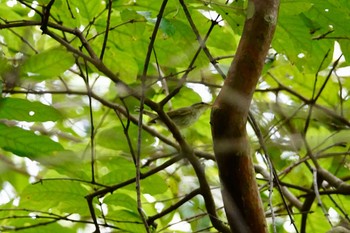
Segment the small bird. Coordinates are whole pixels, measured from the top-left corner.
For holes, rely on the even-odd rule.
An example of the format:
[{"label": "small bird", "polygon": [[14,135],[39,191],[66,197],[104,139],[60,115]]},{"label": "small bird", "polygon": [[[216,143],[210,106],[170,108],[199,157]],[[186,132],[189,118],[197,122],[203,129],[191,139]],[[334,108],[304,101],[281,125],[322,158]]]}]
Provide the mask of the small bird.
[{"label": "small bird", "polygon": [[[196,103],[190,106],[177,109],[167,112],[167,114],[172,121],[180,128],[184,128],[188,127],[196,122],[199,118],[211,105],[207,103],[201,102],[200,103]],[[163,123],[157,114],[144,110],[144,114],[150,116],[152,119],[147,123],[149,124],[160,123],[164,125]]]}]

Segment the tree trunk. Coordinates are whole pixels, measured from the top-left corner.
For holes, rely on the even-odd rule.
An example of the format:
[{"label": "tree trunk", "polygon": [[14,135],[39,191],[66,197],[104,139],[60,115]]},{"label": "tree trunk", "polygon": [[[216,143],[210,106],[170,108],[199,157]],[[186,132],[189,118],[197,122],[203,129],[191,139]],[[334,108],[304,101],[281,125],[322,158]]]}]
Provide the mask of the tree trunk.
[{"label": "tree trunk", "polygon": [[222,194],[226,213],[230,227],[233,232],[251,232],[258,233],[267,232],[267,227],[253,168],[252,158],[250,152],[249,142],[246,131],[246,124],[250,105],[254,91],[262,70],[267,53],[269,49],[277,21],[279,4],[279,0],[250,0],[248,4],[247,17],[240,42],[223,87],[214,104],[212,110],[211,121],[215,155],[217,160],[222,187]]}]

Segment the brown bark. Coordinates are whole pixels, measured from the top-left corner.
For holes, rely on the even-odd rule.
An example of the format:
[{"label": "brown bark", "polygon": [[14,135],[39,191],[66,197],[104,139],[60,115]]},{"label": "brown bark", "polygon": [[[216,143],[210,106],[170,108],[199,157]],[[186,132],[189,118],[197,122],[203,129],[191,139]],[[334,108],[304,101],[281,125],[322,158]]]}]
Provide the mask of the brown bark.
[{"label": "brown bark", "polygon": [[217,160],[222,187],[222,194],[226,213],[230,227],[233,232],[251,232],[258,233],[267,232],[267,228],[263,209],[259,194],[254,172],[249,143],[246,131],[246,124],[250,105],[254,91],[262,70],[264,63],[273,35],[276,26],[279,4],[279,0],[250,0],[248,6],[247,17],[240,42],[234,59],[232,63],[223,87],[216,100],[213,106],[211,120],[215,155]]}]

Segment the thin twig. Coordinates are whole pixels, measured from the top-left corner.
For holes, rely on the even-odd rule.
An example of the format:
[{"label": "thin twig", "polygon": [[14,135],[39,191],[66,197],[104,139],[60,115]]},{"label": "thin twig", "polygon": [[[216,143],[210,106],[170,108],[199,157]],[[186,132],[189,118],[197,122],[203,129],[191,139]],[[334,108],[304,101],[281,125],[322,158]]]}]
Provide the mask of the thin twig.
[{"label": "thin twig", "polygon": [[[184,83],[186,82],[189,72],[193,69],[195,61],[196,61],[200,53],[200,52],[203,48],[205,43],[209,36],[215,24],[212,23],[205,37],[200,44],[192,59],[185,72],[179,81],[176,88],[161,101],[160,101],[159,105],[162,107],[163,106],[172,98],[177,94],[178,94],[183,86]],[[186,11],[189,15],[186,5],[183,0],[179,0],[186,15]]]},{"label": "thin twig", "polygon": [[105,34],[101,51],[100,56],[100,60],[102,61],[104,56],[105,50],[107,45],[108,37],[110,29],[110,21],[112,10],[112,5],[113,1],[112,0],[108,0],[108,5],[107,3],[108,11],[107,16],[106,27]]},{"label": "thin twig", "polygon": [[217,19],[221,16],[219,15],[218,14],[216,19],[211,21],[211,25],[209,29],[204,38],[205,39],[202,39],[196,26],[195,25],[191,15],[187,8],[187,7],[183,0],[180,0],[180,3],[183,9],[188,22],[189,22],[193,32],[194,32],[201,47],[204,52],[208,58],[210,62],[215,68],[220,75],[221,75],[225,80],[226,76],[218,65],[217,63],[217,59],[214,58],[209,51],[209,50],[206,45],[206,42],[208,38],[214,27],[214,26],[218,25]]},{"label": "thin twig", "polygon": [[49,19],[51,14],[50,13],[51,8],[55,1],[56,0],[50,0],[50,1],[47,5],[42,7],[43,11],[42,16],[42,20],[40,29],[42,30],[43,34],[45,34],[47,30]]},{"label": "thin twig", "polygon": [[276,182],[276,183],[284,205],[286,209],[291,222],[296,232],[298,232],[292,213],[285,199],[282,189],[282,187],[279,180],[278,175],[269,155],[260,129],[253,115],[249,111],[248,119],[257,137],[258,137],[259,143],[263,152],[268,166],[270,171],[269,176],[270,176],[269,183],[269,203],[271,212],[272,220],[274,228],[274,232],[277,232],[275,221],[275,216],[273,208],[272,201],[273,183]]},{"label": "thin twig", "polygon": [[200,194],[200,189],[195,189],[189,193],[182,199],[169,207],[163,210],[159,213],[155,215],[149,217],[148,220],[149,225],[152,225],[155,220],[160,218],[172,212],[177,209],[181,206],[186,203],[190,200],[196,196]]},{"label": "thin twig", "polygon": [[157,18],[152,34],[145,59],[141,80],[142,82],[142,87],[140,101],[140,109],[138,125],[138,140],[136,158],[136,183],[137,201],[138,211],[141,217],[147,232],[150,232],[149,226],[146,218],[145,214],[142,209],[140,180],[141,178],[141,166],[140,161],[141,153],[142,135],[143,129],[142,131],[143,116],[144,104],[146,88],[146,78],[151,56],[153,50],[156,37],[159,29],[163,14],[165,10],[168,0],[163,0],[162,4],[158,13]]},{"label": "thin twig", "polygon": [[[314,190],[317,201],[318,206],[320,206],[329,223],[331,224],[328,213],[324,206],[322,201],[321,198],[319,191],[319,186],[318,184],[319,180],[323,180],[318,178],[318,173],[316,169],[314,169],[313,172],[313,180]],[[322,181],[319,183],[322,184]]]}]

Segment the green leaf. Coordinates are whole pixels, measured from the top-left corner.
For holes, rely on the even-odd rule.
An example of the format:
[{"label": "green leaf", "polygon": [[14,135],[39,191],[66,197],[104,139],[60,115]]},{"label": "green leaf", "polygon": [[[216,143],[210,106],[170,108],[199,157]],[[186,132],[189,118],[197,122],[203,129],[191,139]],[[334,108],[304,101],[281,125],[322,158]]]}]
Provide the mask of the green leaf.
[{"label": "green leaf", "polygon": [[[6,57],[15,57],[17,52],[21,51],[23,48],[23,43],[24,45],[23,38],[24,38],[29,41],[31,40],[28,37],[29,35],[25,28],[17,28],[16,30],[16,34],[8,30],[1,30],[1,36],[3,39],[4,43],[6,46],[1,45],[1,49]],[[7,15],[9,13],[7,12],[12,12],[12,8],[11,10],[3,10],[0,6],[0,11],[2,12],[6,12]],[[17,20],[25,20],[20,15]],[[15,20],[15,17],[12,18]]]},{"label": "green leaf", "polygon": [[120,232],[138,233],[142,233],[146,232],[144,225],[142,224],[142,220],[137,212],[126,210],[115,210],[117,211],[110,210],[112,211],[108,211],[107,217],[110,218],[115,218],[117,215],[118,224],[117,222],[117,227],[121,229]]},{"label": "green leaf", "polygon": [[33,79],[37,81],[42,81],[46,79],[52,78],[62,74],[65,71],[71,67],[74,63],[74,59],[72,55],[66,50],[61,48],[54,48],[32,56],[25,61],[21,69],[22,76]]},{"label": "green leaf", "polygon": [[[25,228],[20,230],[21,233],[62,233],[62,232],[67,233],[76,233],[78,229],[74,229],[72,226],[66,227],[65,227],[60,224],[56,222],[52,224],[52,218],[57,217],[49,214],[40,214],[33,212],[35,211],[22,213],[19,211],[11,211],[13,215],[17,216],[18,215],[24,216],[20,218],[8,219],[6,223],[6,226],[16,228]],[[40,225],[40,227],[36,226]]]},{"label": "green leaf", "polygon": [[8,62],[4,57],[0,56],[0,75],[4,75],[3,74],[8,68],[9,67]]},{"label": "green leaf", "polygon": [[59,18],[61,21],[62,25],[68,26],[73,28],[77,28],[81,26],[82,24],[80,18],[81,18],[79,13],[75,7],[72,1],[68,1],[56,0],[52,7],[50,11],[50,14],[55,18]]},{"label": "green leaf", "polygon": [[140,20],[138,21],[146,20],[144,16],[142,15],[145,15],[145,12],[137,13],[136,11],[129,9],[125,9],[120,12],[120,17],[123,22],[125,22],[135,20]]},{"label": "green leaf", "polygon": [[[116,126],[111,128],[102,131],[98,134],[96,140],[99,145],[103,147],[119,151],[130,151],[130,148],[125,134],[120,132],[123,132],[124,130],[122,126]],[[152,136],[146,133],[143,133],[142,137],[142,141],[143,149],[145,150],[144,152],[150,151],[152,148],[148,145],[151,145],[156,140]],[[128,132],[134,151],[135,150],[137,143],[138,140],[137,133],[138,130],[136,126],[132,125],[130,125]]]},{"label": "green leaf", "polygon": [[41,5],[45,5],[49,4],[51,0],[38,0],[37,2]]},{"label": "green leaf", "polygon": [[15,154],[19,156],[32,158],[36,158],[39,156],[49,156],[52,152],[65,150],[61,144],[60,144],[51,140],[49,137],[37,135],[33,132],[29,131],[16,127],[10,127],[0,123],[0,147]]},{"label": "green leaf", "polygon": [[0,6],[0,10],[2,13],[2,17],[3,19],[8,18],[12,20],[16,20],[14,19],[20,20],[24,20],[28,18],[28,14],[30,10],[29,8],[24,8],[26,7],[21,6],[21,4],[15,4],[11,7],[10,11],[8,6],[4,6],[5,4],[1,5]]},{"label": "green leaf", "polygon": [[[201,102],[202,100],[200,96],[194,89],[187,87],[183,87],[180,91],[177,96],[181,98],[175,98],[172,102],[174,106],[174,109],[178,108],[185,107],[192,105],[192,104]],[[170,88],[174,87],[176,86],[170,86]]]},{"label": "green leaf", "polygon": [[[114,71],[119,74],[120,78],[121,79],[128,84],[130,84],[135,83],[139,70],[138,65],[133,56],[131,56],[128,52],[124,52],[119,50],[113,49],[109,49],[111,50],[107,50],[106,55],[104,59],[106,65],[113,68]],[[118,58],[124,62],[118,62],[117,63],[116,58]]]},{"label": "green leaf", "polygon": [[246,10],[245,10],[243,5],[243,1],[234,1],[230,4],[213,4],[213,9],[221,15],[226,22],[230,25],[231,29],[235,31],[235,33],[240,35],[243,28],[244,23],[245,19],[245,14]]},{"label": "green leaf", "polygon": [[168,36],[173,36],[175,34],[176,30],[174,26],[171,21],[164,18],[161,21],[160,26],[160,30],[161,28],[163,32]]},{"label": "green leaf", "polygon": [[[316,72],[328,50],[333,50],[333,43],[330,41],[318,41],[312,40],[313,35],[311,34],[310,29],[306,27],[304,23],[300,17],[292,16],[281,18],[279,25],[276,30],[276,36],[273,42],[273,47],[278,51],[286,54],[289,60],[297,65],[299,69],[304,70],[304,69],[312,73]],[[332,51],[324,63],[322,67],[323,69],[328,65],[331,60]]]},{"label": "green leaf", "polygon": [[[44,174],[46,178],[68,177],[75,178],[83,180],[87,180],[91,179],[91,173],[89,170],[91,164],[88,158],[82,159],[79,152],[75,153],[69,150],[60,151],[56,152],[48,157],[40,158],[39,160],[41,164],[53,169]],[[79,167],[79,169],[76,168]]]},{"label": "green leaf", "polygon": [[349,62],[350,60],[350,44],[349,40],[340,40],[339,43],[344,56],[347,62]]},{"label": "green leaf", "polygon": [[135,169],[127,168],[123,168],[125,169],[116,169],[110,172],[104,176],[99,179],[99,182],[107,185],[111,185],[116,183],[120,183],[133,178],[134,176],[135,178]]},{"label": "green leaf", "polygon": [[120,208],[121,207],[125,208],[134,212],[137,212],[137,203],[135,199],[126,194],[121,193],[117,193],[106,197],[103,201],[106,204],[116,206],[116,208]]},{"label": "green leaf", "polygon": [[[305,1],[282,1],[280,7],[280,14],[283,15],[299,15],[299,14],[308,10],[312,7],[313,4],[311,2]],[[291,10],[292,9],[294,10]]]},{"label": "green leaf", "polygon": [[324,127],[321,127],[317,128],[309,128],[306,135],[307,140],[309,144],[310,148],[319,148],[320,146],[324,146],[325,142],[327,142],[328,137],[329,139],[330,134],[329,130]]},{"label": "green leaf", "polygon": [[49,211],[50,209],[64,213],[76,213],[84,215],[88,215],[89,211],[87,203],[85,197],[88,193],[88,190],[79,183],[74,181],[60,180],[56,180],[54,181],[43,181],[39,183],[28,185],[23,191],[20,196],[21,197],[19,206],[22,208],[30,208],[34,206],[38,209],[45,211]]},{"label": "green leaf", "polygon": [[86,22],[91,22],[97,15],[99,13],[103,10],[105,5],[101,3],[103,2],[101,1],[82,0],[76,0],[71,2],[77,7],[79,13],[78,15],[86,20]]},{"label": "green leaf", "polygon": [[303,13],[300,13],[299,16],[304,23],[306,27],[307,26],[309,28],[310,34],[314,34],[315,33],[319,30],[321,29],[321,27],[318,22],[313,20],[308,17]]},{"label": "green leaf", "polygon": [[142,192],[147,193],[151,195],[160,194],[165,192],[168,188],[168,187],[163,177],[162,177],[158,174],[156,174],[141,180],[141,184]]},{"label": "green leaf", "polygon": [[62,115],[54,108],[50,106],[42,104],[41,102],[35,102],[29,101],[25,99],[13,98],[4,98],[0,100],[0,119],[16,120],[20,121],[35,122],[56,121],[62,119]]}]

